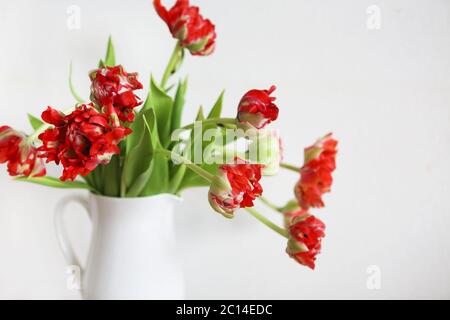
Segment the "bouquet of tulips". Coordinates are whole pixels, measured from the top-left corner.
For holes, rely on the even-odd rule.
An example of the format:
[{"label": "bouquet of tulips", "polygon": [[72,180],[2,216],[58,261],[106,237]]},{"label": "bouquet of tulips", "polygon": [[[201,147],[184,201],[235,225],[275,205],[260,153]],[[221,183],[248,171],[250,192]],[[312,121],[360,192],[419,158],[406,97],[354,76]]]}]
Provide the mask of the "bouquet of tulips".
[{"label": "bouquet of tulips", "polygon": [[[237,107],[237,114],[231,118],[221,117],[223,93],[207,115],[201,107],[193,124],[182,126],[182,115],[188,82],[184,79],[174,83],[173,79],[181,65],[187,52],[195,56],[208,56],[214,52],[216,40],[215,25],[199,13],[199,8],[190,5],[189,0],[178,0],[169,11],[158,0],[154,0],[155,11],[167,25],[177,43],[161,80],[157,83],[152,76],[145,101],[141,100],[135,92],[144,88],[136,73],[130,73],[116,63],[113,44],[110,37],[105,59],[100,61],[98,68],[90,72],[91,87],[90,102],[80,99],[70,80],[69,85],[76,102],[72,108],[62,111],[48,106],[39,119],[29,114],[29,119],[34,132],[28,135],[8,126],[0,126],[0,163],[6,163],[9,174],[17,180],[30,182],[52,187],[87,189],[96,194],[112,197],[146,197],[163,193],[180,194],[183,190],[194,187],[209,187],[208,200],[213,209],[227,218],[233,218],[237,209],[244,208],[257,219],[287,239],[287,254],[302,264],[314,269],[316,256],[320,251],[325,228],[324,223],[310,213],[311,208],[323,207],[322,195],[330,190],[335,163],[337,141],[329,133],[304,151],[304,165],[298,167],[282,163],[282,145],[278,134],[267,127],[278,118],[279,111],[273,96],[275,85],[266,90],[253,89],[244,94]],[[262,196],[263,189],[259,181],[263,175],[275,175],[280,167],[293,171],[300,176],[294,189],[295,199],[282,206],[275,205]],[[284,221],[283,226],[278,226],[252,208],[257,198],[269,207],[281,213]],[[46,176],[45,162],[63,166],[61,178]]]}]

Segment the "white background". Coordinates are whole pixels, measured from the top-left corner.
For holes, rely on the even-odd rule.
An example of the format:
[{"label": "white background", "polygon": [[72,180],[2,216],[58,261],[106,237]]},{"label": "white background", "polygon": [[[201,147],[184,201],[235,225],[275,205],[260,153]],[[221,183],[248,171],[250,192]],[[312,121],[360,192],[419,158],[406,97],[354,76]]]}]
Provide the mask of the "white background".
[{"label": "white background", "polygon": [[[233,116],[240,97],[250,88],[265,88],[276,83],[280,117],[276,124],[284,138],[286,161],[300,165],[303,160],[301,149],[331,130],[340,141],[338,164],[332,193],[325,196],[327,208],[315,212],[327,225],[327,235],[314,272],[286,257],[284,240],[240,211],[234,221],[226,220],[208,208],[205,190],[185,192],[185,205],[178,215],[177,227],[185,270],[188,298],[280,298],[297,299],[320,298],[450,298],[450,62],[450,2],[445,0],[340,0],[283,0],[208,1],[194,0],[217,26],[217,51],[209,58],[187,57],[181,74],[189,74],[188,106],[183,120],[190,123],[200,103],[210,108],[222,89],[226,87],[225,116]],[[87,74],[104,54],[108,34],[113,34],[118,61],[130,71],[139,71],[144,84],[151,71],[159,78],[174,44],[165,26],[155,14],[150,1],[55,1],[10,1],[0,0],[0,122],[27,131],[26,112],[38,114],[48,105],[65,109],[73,103],[67,84],[69,61],[74,62],[74,82],[80,93],[87,98],[89,85]],[[77,294],[66,289],[65,265],[56,243],[52,226],[52,211],[56,201],[69,192],[11,182],[2,165],[0,178],[0,298],[77,298]],[[291,198],[297,175],[283,172],[279,176],[264,180],[265,194],[280,204]],[[77,206],[71,208],[70,231],[79,253],[84,256],[88,245],[89,223]],[[377,5],[381,11],[381,30],[367,29],[367,7]],[[381,272],[381,289],[367,289],[367,267],[377,265]],[[76,4],[81,10],[81,30],[69,30],[67,8]]]}]

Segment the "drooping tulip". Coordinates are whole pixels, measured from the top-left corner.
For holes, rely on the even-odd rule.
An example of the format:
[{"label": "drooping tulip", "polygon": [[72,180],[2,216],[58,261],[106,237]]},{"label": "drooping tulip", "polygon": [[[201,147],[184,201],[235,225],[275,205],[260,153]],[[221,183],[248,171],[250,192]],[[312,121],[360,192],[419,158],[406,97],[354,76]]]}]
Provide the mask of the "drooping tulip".
[{"label": "drooping tulip", "polygon": [[331,133],[320,139],[313,145],[305,149],[305,161],[304,165],[300,170],[300,179],[295,187],[295,194],[300,206],[305,209],[312,207],[319,208],[324,206],[322,195],[330,191],[333,180],[332,173],[336,167],[336,157],[337,151],[336,149],[338,142],[332,138],[332,134]]},{"label": "drooping tulip", "polygon": [[325,237],[325,224],[320,220],[312,215],[304,214],[300,214],[293,219],[289,228],[289,238],[286,251],[290,257],[294,259],[299,263],[313,269],[315,268],[315,262],[317,254],[319,254],[321,250],[321,242],[323,237]]},{"label": "drooping tulip", "polygon": [[44,176],[46,172],[45,166],[43,160],[37,157],[37,151],[32,142],[28,141],[27,136],[22,133],[7,126],[0,126],[0,163],[7,163],[8,172],[12,176],[18,176],[37,177]]},{"label": "drooping tulip", "polygon": [[262,194],[263,190],[259,182],[261,178],[262,165],[256,164],[252,164],[240,159],[235,159],[235,164],[226,164],[221,166],[219,170],[219,174],[215,177],[211,184],[209,192],[209,201],[213,209],[228,218],[234,217],[234,212],[239,208],[251,207],[254,205],[253,201]]}]

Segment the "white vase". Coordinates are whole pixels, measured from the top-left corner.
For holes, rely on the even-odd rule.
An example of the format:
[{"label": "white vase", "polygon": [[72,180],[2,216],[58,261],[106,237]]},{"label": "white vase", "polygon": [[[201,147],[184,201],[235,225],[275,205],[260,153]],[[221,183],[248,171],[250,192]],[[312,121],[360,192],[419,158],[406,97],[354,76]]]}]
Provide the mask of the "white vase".
[{"label": "white vase", "polygon": [[[184,285],[182,273],[177,257],[177,248],[175,239],[174,212],[175,206],[180,202],[180,198],[172,195],[166,194],[143,198],[111,198],[90,194],[88,198],[73,196],[61,200],[56,208],[55,217],[55,225],[57,237],[61,248],[69,268],[73,273],[74,278],[81,276],[80,289],[83,297],[87,299],[184,299]],[[71,202],[78,202],[85,208],[89,215],[93,226],[93,233],[86,267],[81,267],[67,237],[62,219],[66,206]]]}]

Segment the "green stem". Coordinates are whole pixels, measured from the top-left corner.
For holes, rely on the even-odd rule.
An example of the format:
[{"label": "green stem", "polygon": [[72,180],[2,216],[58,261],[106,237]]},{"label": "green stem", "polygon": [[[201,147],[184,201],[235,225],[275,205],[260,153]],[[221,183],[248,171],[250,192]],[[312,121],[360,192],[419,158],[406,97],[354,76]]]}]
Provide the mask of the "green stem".
[{"label": "green stem", "polygon": [[214,175],[205,170],[191,162],[190,160],[174,152],[164,149],[158,149],[156,151],[162,154],[171,159],[184,164],[188,168],[209,182],[210,182],[214,179]]},{"label": "green stem", "polygon": [[284,163],[281,163],[280,166],[285,169],[293,171],[297,173],[300,173],[301,168],[296,166]]},{"label": "green stem", "polygon": [[193,129],[199,122],[201,125],[220,124],[236,124],[236,118],[213,118],[209,119],[201,121],[197,121],[193,123],[183,127],[182,129],[188,130]]},{"label": "green stem", "polygon": [[183,47],[181,46],[179,42],[178,41],[173,51],[165,70],[160,84],[161,89],[165,90],[165,87],[170,77],[173,73],[174,72],[178,62],[179,62],[179,58],[180,54],[182,54]]},{"label": "green stem", "polygon": [[256,211],[255,209],[251,208],[245,208],[246,212],[247,211],[254,217],[262,223],[268,227],[282,236],[288,238],[289,236],[288,232],[285,229],[278,226]]},{"label": "green stem", "polygon": [[281,207],[279,207],[274,204],[269,200],[266,198],[262,196],[258,198],[258,199],[267,206],[276,211],[280,213],[283,213],[281,209]]}]

